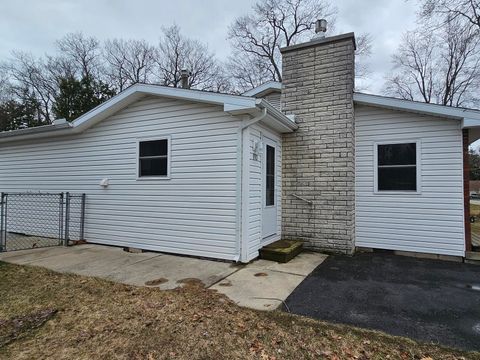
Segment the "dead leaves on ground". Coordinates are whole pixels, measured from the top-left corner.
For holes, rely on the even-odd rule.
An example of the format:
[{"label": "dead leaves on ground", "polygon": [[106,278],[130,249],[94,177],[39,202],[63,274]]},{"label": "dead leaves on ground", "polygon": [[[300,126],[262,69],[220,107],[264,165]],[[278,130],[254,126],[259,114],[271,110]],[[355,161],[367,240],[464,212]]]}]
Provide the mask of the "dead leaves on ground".
[{"label": "dead leaves on ground", "polygon": [[[0,306],[2,317],[7,318],[0,325],[10,324],[8,332],[0,332],[1,339],[5,339],[5,333],[11,340],[4,348],[12,358],[22,358],[26,359],[55,357],[59,354],[66,358],[93,358],[99,354],[105,354],[104,358],[153,359],[205,359],[209,358],[278,360],[283,359],[369,360],[384,359],[418,360],[461,359],[459,353],[429,345],[422,345],[406,339],[389,337],[378,332],[361,330],[346,326],[327,323],[279,312],[259,312],[238,307],[231,300],[216,292],[206,289],[198,279],[182,279],[183,286],[173,290],[163,291],[156,288],[143,288],[111,283],[97,279],[53,273],[38,268],[20,267],[0,263],[0,289],[4,294]],[[51,324],[41,327],[55,314],[55,310],[48,312],[38,312],[37,307],[61,309],[59,316],[55,316]],[[33,329],[38,329],[24,337],[19,329]],[[20,317],[14,314],[20,310],[32,313],[26,317]],[[31,304],[32,293],[38,294],[32,308],[24,309]]]},{"label": "dead leaves on ground", "polygon": [[56,309],[48,308],[24,316],[20,316],[7,319],[0,319],[0,347],[4,346],[13,341],[19,338],[26,333],[32,330],[39,328],[49,320],[57,313]]}]

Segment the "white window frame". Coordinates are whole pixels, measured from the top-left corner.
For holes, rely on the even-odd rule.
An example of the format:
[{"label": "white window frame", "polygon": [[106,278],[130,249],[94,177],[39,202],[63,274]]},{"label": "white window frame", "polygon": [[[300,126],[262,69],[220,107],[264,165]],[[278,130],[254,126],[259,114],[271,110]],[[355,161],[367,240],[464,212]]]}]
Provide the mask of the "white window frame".
[{"label": "white window frame", "polygon": [[[374,194],[383,195],[395,194],[406,195],[418,194],[418,195],[422,193],[421,170],[421,139],[413,139],[407,140],[403,139],[401,140],[392,140],[386,141],[374,142],[373,147],[373,152],[374,156],[373,163],[374,179],[373,190]],[[378,145],[384,145],[407,144],[410,143],[416,143],[416,191],[402,190],[378,190]]]},{"label": "white window frame", "polygon": [[[171,180],[171,135],[165,135],[163,136],[159,136],[139,138],[136,139],[136,180],[144,181],[155,180]],[[167,175],[163,176],[140,176],[140,143],[142,142],[155,141],[159,140],[167,140]]]}]

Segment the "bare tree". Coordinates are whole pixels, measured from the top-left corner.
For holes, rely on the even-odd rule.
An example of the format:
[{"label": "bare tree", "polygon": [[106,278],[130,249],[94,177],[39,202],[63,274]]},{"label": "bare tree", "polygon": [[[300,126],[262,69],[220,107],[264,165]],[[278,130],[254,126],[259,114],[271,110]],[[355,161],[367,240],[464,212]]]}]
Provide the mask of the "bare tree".
[{"label": "bare tree", "polygon": [[79,77],[91,77],[93,78],[98,77],[101,67],[101,59],[100,61],[101,50],[99,41],[93,37],[88,37],[79,32],[80,33],[69,33],[61,39],[57,41],[57,46],[61,54],[66,60],[76,65]]},{"label": "bare tree", "polygon": [[355,74],[356,78],[363,79],[368,78],[370,71],[368,65],[365,61],[366,58],[370,57],[372,50],[372,45],[373,37],[368,33],[362,33],[356,36],[356,41],[355,62],[356,60],[355,69]]},{"label": "bare tree", "polygon": [[442,25],[454,20],[459,20],[477,28],[480,29],[480,0],[423,0],[420,15],[422,19],[433,20],[434,23],[438,25]]},{"label": "bare tree", "polygon": [[163,35],[160,40],[156,61],[158,66],[160,82],[164,85],[176,87],[180,86],[181,76],[181,70],[186,69],[190,72],[189,81],[188,83],[189,87],[204,90],[215,90],[225,80],[220,78],[222,74],[221,64],[217,61],[206,45],[198,41],[187,38],[181,34],[180,29],[176,24],[167,28],[163,28]]},{"label": "bare tree", "polygon": [[106,41],[104,47],[104,55],[106,66],[106,72],[109,82],[115,86],[120,91],[133,84],[138,83],[148,83],[152,81],[155,71],[155,66],[156,52],[155,48],[143,40],[131,40],[116,39]]},{"label": "bare tree", "polygon": [[228,60],[226,66],[229,73],[235,86],[235,92],[243,92],[247,90],[258,86],[270,80],[275,79],[275,75],[270,65],[261,58],[252,54],[242,53],[241,51],[235,50]]},{"label": "bare tree", "polygon": [[26,95],[34,97],[39,105],[38,111],[42,119],[47,123],[51,122],[51,106],[54,100],[56,89],[55,79],[51,75],[48,66],[43,59],[36,59],[29,53],[14,51],[12,54],[13,58],[8,62],[2,63],[1,68],[6,73],[9,78],[9,90],[13,97],[22,101]]},{"label": "bare tree", "polygon": [[418,100],[429,103],[436,103],[451,106],[477,106],[479,98],[476,89],[480,82],[480,38],[477,31],[470,26],[463,26],[459,21],[451,19],[446,25],[437,31],[427,31],[423,28],[416,31],[406,33],[396,55],[393,56],[394,72],[387,80],[385,89],[389,94],[410,100]]},{"label": "bare tree", "polygon": [[230,27],[228,36],[235,51],[234,56],[230,62],[230,67],[234,69],[239,57],[246,56],[245,61],[253,62],[254,66],[250,71],[259,71],[255,76],[242,70],[245,64],[239,63],[236,72],[236,78],[239,86],[246,85],[256,86],[257,79],[262,78],[266,80],[282,81],[280,47],[289,46],[305,40],[312,35],[312,31],[318,18],[327,18],[333,23],[337,9],[330,6],[326,0],[261,0],[253,6],[253,13],[237,18]]},{"label": "bare tree", "polygon": [[[267,81],[282,81],[280,48],[309,40],[313,35],[313,30],[317,19],[324,18],[329,19],[329,32],[333,33],[337,9],[331,6],[329,0],[259,0],[253,7],[252,13],[237,18],[230,27],[228,35],[234,51],[230,58],[228,67],[232,74],[237,88],[242,91],[259,85]],[[357,61],[356,72],[357,78],[365,79],[369,75],[368,64],[361,60],[370,55],[371,45],[371,37],[367,34],[362,34],[357,39]]]}]

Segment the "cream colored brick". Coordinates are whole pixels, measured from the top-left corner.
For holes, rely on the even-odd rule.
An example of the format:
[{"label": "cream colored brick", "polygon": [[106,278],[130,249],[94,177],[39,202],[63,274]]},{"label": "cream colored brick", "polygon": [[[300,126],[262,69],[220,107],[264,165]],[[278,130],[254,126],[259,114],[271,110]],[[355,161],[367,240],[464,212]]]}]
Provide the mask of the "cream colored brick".
[{"label": "cream colored brick", "polygon": [[[349,37],[333,42],[327,42],[283,52],[283,69],[282,110],[288,114],[295,114],[299,129],[294,133],[285,135],[283,145],[283,204],[282,208],[283,234],[285,238],[302,240],[306,242],[306,246],[317,250],[350,253],[354,250],[354,127],[353,100],[354,76],[354,53],[353,38]],[[314,201],[313,205],[294,199],[292,193]]]}]

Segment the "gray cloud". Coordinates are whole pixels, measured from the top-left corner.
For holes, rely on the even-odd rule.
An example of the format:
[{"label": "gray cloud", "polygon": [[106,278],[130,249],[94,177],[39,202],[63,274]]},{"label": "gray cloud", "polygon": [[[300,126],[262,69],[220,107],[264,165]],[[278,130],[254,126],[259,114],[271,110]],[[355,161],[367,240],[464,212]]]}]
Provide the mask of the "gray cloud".
[{"label": "gray cloud", "polygon": [[[228,26],[236,16],[248,12],[255,0],[230,1],[214,0],[207,1],[181,0],[174,1],[154,0],[121,1],[115,0],[45,0],[41,1],[29,0],[2,2],[0,13],[0,59],[8,58],[12,49],[29,51],[39,56],[54,50],[54,41],[69,32],[80,31],[103,40],[110,38],[142,38],[152,43],[156,43],[161,32],[161,27],[177,23],[185,35],[204,41],[221,58],[226,58],[230,51],[226,37]],[[336,27],[336,32],[343,32],[370,33],[373,38],[372,56],[369,60],[372,74],[369,84],[369,91],[380,92],[384,76],[391,68],[390,59],[400,40],[402,32],[415,26],[416,7],[414,3],[401,0],[341,0],[336,2],[339,9]]]}]

